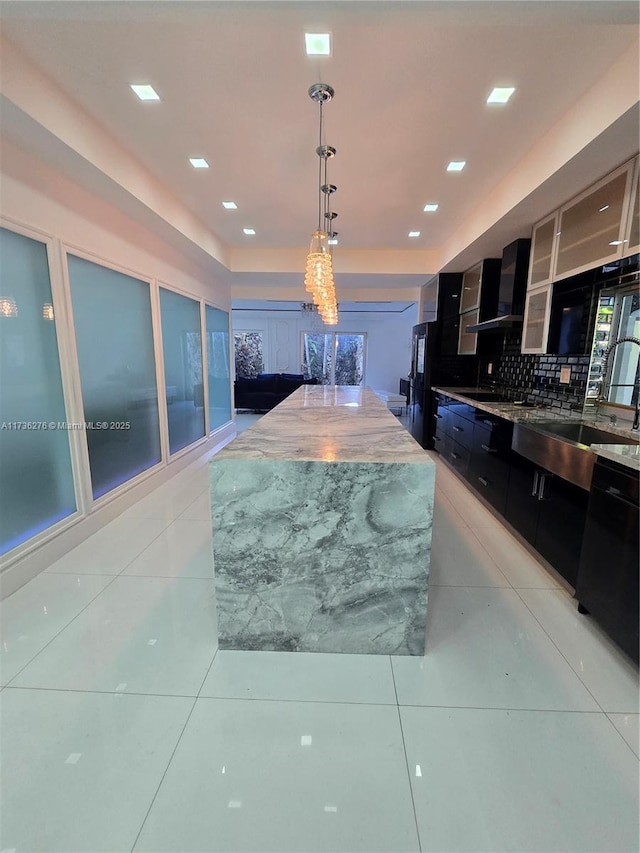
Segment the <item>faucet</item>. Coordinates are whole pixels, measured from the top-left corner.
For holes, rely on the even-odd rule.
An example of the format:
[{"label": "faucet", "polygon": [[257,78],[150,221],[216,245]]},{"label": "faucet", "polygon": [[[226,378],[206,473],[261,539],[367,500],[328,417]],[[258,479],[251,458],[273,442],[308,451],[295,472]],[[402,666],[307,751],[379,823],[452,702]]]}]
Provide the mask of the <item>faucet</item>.
[{"label": "faucet", "polygon": [[[601,402],[607,402],[608,397],[606,383],[608,361],[611,354],[616,348],[619,345],[626,342],[634,343],[640,346],[640,339],[632,336],[626,336],[620,338],[609,345],[604,351],[601,369],[602,380],[596,402],[596,406]],[[637,431],[640,427],[640,395],[636,401],[634,417],[632,429]]]}]

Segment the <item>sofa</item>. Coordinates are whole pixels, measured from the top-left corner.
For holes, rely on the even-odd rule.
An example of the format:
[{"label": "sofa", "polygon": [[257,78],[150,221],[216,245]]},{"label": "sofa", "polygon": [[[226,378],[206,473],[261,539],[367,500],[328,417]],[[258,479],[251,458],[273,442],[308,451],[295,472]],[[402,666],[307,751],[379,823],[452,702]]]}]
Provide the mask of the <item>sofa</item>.
[{"label": "sofa", "polygon": [[303,384],[314,385],[318,384],[317,379],[304,379],[303,374],[270,374],[262,373],[255,378],[247,379],[236,379],[234,383],[234,405],[236,409],[248,409],[256,411],[270,411]]}]

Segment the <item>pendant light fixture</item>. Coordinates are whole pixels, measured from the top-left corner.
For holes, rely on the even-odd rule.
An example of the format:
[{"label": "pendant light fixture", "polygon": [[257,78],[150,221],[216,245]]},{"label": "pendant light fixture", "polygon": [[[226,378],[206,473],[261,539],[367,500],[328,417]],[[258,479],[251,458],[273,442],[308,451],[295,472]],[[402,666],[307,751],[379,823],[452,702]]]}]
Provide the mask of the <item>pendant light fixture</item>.
[{"label": "pendant light fixture", "polygon": [[327,171],[327,161],[335,156],[337,150],[323,142],[323,105],[334,97],[334,89],[326,83],[315,83],[308,90],[309,97],[319,105],[319,144],[315,151],[319,157],[318,220],[317,229],[313,232],[306,264],[305,289],[311,296],[325,325],[336,325],[338,321],[338,312],[332,263],[332,250],[337,233],[333,229],[333,221],[338,215],[331,210],[331,197],[338,187],[328,182]]}]

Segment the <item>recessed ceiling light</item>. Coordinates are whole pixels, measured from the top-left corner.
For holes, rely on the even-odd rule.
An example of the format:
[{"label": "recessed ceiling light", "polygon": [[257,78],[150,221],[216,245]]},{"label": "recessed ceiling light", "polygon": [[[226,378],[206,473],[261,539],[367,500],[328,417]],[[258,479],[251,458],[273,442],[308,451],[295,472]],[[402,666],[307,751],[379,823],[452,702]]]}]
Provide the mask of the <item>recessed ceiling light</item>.
[{"label": "recessed ceiling light", "polygon": [[244,228],[243,231],[245,235],[255,235],[256,231],[252,228]]},{"label": "recessed ceiling light", "polygon": [[492,90],[487,99],[486,104],[506,104],[515,90],[515,87],[497,87]]},{"label": "recessed ceiling light", "polygon": [[329,33],[305,33],[305,43],[307,55],[331,55],[331,42]]},{"label": "recessed ceiling light", "polygon": [[428,203],[423,207],[424,212],[433,212],[437,211],[439,205],[435,203]]},{"label": "recessed ceiling light", "polygon": [[131,84],[131,88],[141,101],[159,101],[160,97],[150,84]]},{"label": "recessed ceiling light", "polygon": [[197,169],[205,169],[209,168],[208,162],[203,158],[189,158],[189,161],[192,166]]},{"label": "recessed ceiling light", "polygon": [[237,209],[237,205],[235,202],[231,201],[224,201],[223,200],[222,205],[225,209]]},{"label": "recessed ceiling light", "polygon": [[466,165],[466,161],[450,161],[447,167],[447,171],[462,171]]},{"label": "recessed ceiling light", "polygon": [[410,231],[408,235],[409,237],[414,238],[419,237],[421,232],[419,231]]}]

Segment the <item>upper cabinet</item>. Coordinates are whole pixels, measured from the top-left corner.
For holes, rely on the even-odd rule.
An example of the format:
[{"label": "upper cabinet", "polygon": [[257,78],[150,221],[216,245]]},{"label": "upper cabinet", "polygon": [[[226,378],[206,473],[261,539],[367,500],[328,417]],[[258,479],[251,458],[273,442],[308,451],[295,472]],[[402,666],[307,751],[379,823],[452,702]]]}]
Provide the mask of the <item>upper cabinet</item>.
[{"label": "upper cabinet", "polygon": [[480,292],[482,273],[482,262],[463,273],[462,292],[460,304],[460,313],[464,313],[471,310],[479,308],[480,300]]},{"label": "upper cabinet", "polygon": [[528,284],[528,290],[549,284],[552,280],[552,274],[554,257],[555,239],[558,228],[559,213],[555,212],[533,228]]},{"label": "upper cabinet", "polygon": [[635,165],[635,170],[631,182],[631,192],[629,202],[630,213],[629,216],[628,232],[624,235],[628,241],[627,245],[629,249],[624,251],[624,255],[636,253],[640,251],[640,162],[636,158]]},{"label": "upper cabinet", "polygon": [[528,291],[637,252],[640,241],[638,217],[638,158],[622,166],[541,221],[533,229],[531,258],[528,281]]},{"label": "upper cabinet", "polygon": [[566,277],[622,256],[626,222],[623,216],[630,189],[631,163],[615,172],[560,209],[559,229],[554,279]]},{"label": "upper cabinet", "polygon": [[460,302],[460,319],[458,339],[458,355],[471,355],[477,352],[477,333],[467,331],[467,326],[471,326],[496,315],[499,291],[501,259],[488,258],[471,268],[463,274]]}]

